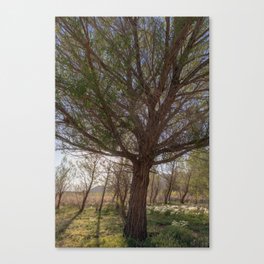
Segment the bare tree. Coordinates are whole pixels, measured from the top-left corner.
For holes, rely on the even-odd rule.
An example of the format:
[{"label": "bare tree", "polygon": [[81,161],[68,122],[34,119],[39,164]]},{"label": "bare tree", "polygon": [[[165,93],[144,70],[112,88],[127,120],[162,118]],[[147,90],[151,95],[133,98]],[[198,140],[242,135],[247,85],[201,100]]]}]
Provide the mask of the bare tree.
[{"label": "bare tree", "polygon": [[70,185],[70,169],[69,162],[67,165],[67,160],[68,159],[64,158],[61,163],[56,169],[56,178],[55,183],[56,193],[55,200],[57,201],[56,205],[56,209],[60,209],[61,201],[63,194],[69,189]]},{"label": "bare tree", "polygon": [[106,174],[105,181],[102,194],[100,204],[98,210],[99,215],[101,215],[101,212],[103,204],[106,191],[107,185],[108,185],[108,181],[110,176],[111,168],[111,164],[110,162],[107,166],[107,170]]},{"label": "bare tree", "polygon": [[98,175],[99,156],[97,155],[88,155],[90,156],[86,156],[84,160],[78,163],[78,169],[79,167],[78,174],[78,178],[77,189],[81,192],[82,196],[82,198],[79,212],[81,212],[84,210],[88,196],[93,185]]},{"label": "bare tree", "polygon": [[56,18],[56,136],[59,149],[74,151],[88,151],[105,155],[119,156],[130,160],[133,165],[133,175],[130,193],[129,206],[124,231],[125,236],[140,240],[145,240],[147,236],[146,202],[149,179],[149,173],[152,166],[174,160],[193,149],[207,146],[209,142],[208,115],[208,82],[209,74],[208,19],[204,17],[154,17],[130,17],[92,18],[78,17],[64,18]]}]

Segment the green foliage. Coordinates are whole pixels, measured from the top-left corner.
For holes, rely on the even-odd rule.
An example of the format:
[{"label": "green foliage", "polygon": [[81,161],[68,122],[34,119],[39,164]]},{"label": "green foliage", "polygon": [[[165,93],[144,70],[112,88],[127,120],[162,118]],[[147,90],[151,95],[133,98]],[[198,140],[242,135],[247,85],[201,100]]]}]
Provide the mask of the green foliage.
[{"label": "green foliage", "polygon": [[190,191],[196,199],[202,198],[203,199],[209,200],[209,150],[207,147],[206,149],[198,150],[192,152],[188,161],[188,164],[190,168],[192,175],[190,182]]},{"label": "green foliage", "polygon": [[[64,149],[100,152],[104,154],[110,153],[117,156],[130,157],[141,156],[141,144],[148,141],[151,136],[153,140],[148,148],[154,151],[154,147],[160,142],[181,130],[182,134],[176,136],[174,142],[168,141],[169,146],[163,146],[160,154],[174,155],[172,150],[181,151],[177,146],[181,145],[183,149],[195,138],[198,147],[199,140],[207,137],[207,130],[200,127],[209,119],[207,114],[208,82],[208,38],[204,37],[202,32],[208,32],[208,18],[174,17],[169,19],[169,27],[164,17],[140,17],[136,18],[114,17],[101,18],[83,17],[57,17],[56,25],[56,136]],[[158,121],[166,119],[164,124]],[[188,125],[187,119],[194,125]],[[184,123],[187,129],[181,129]],[[178,112],[174,110],[180,106]],[[199,112],[204,111],[203,115]],[[173,87],[179,85],[182,87]]]},{"label": "green foliage", "polygon": [[[174,246],[185,247],[205,247],[209,245],[205,244],[205,243],[204,239],[198,238],[197,234],[193,233],[191,230],[184,227],[178,227],[170,226],[166,228],[165,227],[164,231],[154,238],[153,242],[154,242],[156,246],[160,247],[164,245],[166,247]],[[169,241],[168,245],[167,241]]]}]

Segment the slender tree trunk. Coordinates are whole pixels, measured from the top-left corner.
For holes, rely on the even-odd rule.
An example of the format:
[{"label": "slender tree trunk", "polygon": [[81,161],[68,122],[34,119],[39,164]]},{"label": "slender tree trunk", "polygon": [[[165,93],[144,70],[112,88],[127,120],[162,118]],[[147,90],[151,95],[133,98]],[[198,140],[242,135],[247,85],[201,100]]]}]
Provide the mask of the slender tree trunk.
[{"label": "slender tree trunk", "polygon": [[171,200],[172,188],[171,188],[168,195],[168,201],[170,204]]},{"label": "slender tree trunk", "polygon": [[185,200],[186,197],[189,190],[189,187],[191,175],[190,173],[188,176],[186,185],[185,190],[181,198],[181,203],[184,204]]},{"label": "slender tree trunk", "polygon": [[127,214],[126,223],[124,229],[124,233],[125,237],[134,239],[140,241],[144,241],[147,237],[147,228],[146,205],[147,193],[149,181],[149,173],[151,165],[147,162],[139,162],[133,164],[133,175],[129,202],[129,206]]},{"label": "slender tree trunk", "polygon": [[119,201],[120,199],[119,194],[118,192],[116,196],[116,200],[115,209],[118,210],[119,210],[120,206]]},{"label": "slender tree trunk", "polygon": [[181,198],[181,203],[184,204],[186,196],[188,192],[187,190],[186,192],[184,192],[183,196]]},{"label": "slender tree trunk", "polygon": [[118,208],[120,212],[120,214],[124,222],[125,222],[126,218],[126,201],[128,189],[127,191],[126,186],[123,195],[120,191],[119,199],[120,197],[120,208]]},{"label": "slender tree trunk", "polygon": [[81,206],[79,211],[80,213],[83,212],[84,209],[86,204],[87,198],[91,189],[93,183],[94,177],[92,177],[91,181],[88,188],[85,193],[83,198]]},{"label": "slender tree trunk", "polygon": [[160,184],[160,182],[158,178],[157,186],[155,186],[155,192],[153,196],[152,204],[155,204],[156,202],[157,197],[159,192]]},{"label": "slender tree trunk", "polygon": [[166,191],[164,198],[164,204],[167,204],[168,202],[168,191]]},{"label": "slender tree trunk", "polygon": [[165,194],[164,200],[164,204],[167,204],[170,200],[170,196],[171,190],[172,188],[171,183],[170,181],[169,186]]},{"label": "slender tree trunk", "polygon": [[120,197],[120,209],[119,207],[120,211],[120,214],[124,222],[126,218],[125,204],[124,200]]},{"label": "slender tree trunk", "polygon": [[195,204],[198,204],[198,192],[196,192]]},{"label": "slender tree trunk", "polygon": [[64,192],[62,192],[58,194],[58,199],[56,209],[60,209],[61,200],[63,193]]},{"label": "slender tree trunk", "polygon": [[83,212],[83,210],[84,210],[87,198],[90,191],[90,188],[89,190],[85,192],[82,202],[79,212]]},{"label": "slender tree trunk", "polygon": [[117,195],[117,191],[115,189],[114,194],[112,198],[112,202],[113,204],[115,200]]},{"label": "slender tree trunk", "polygon": [[105,194],[108,181],[109,177],[109,173],[110,175],[109,171],[108,171],[104,187],[101,199],[100,205],[98,211],[100,215],[102,208]]},{"label": "slender tree trunk", "polygon": [[155,191],[152,201],[152,204],[155,204],[156,202],[159,190],[158,187]]}]

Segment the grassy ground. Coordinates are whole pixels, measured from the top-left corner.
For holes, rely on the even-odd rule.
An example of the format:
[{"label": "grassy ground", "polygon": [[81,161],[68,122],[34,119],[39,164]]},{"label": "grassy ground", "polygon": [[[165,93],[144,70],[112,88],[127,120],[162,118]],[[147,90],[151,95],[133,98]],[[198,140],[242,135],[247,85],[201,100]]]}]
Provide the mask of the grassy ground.
[{"label": "grassy ground", "polygon": [[56,247],[135,247],[139,246],[144,247],[209,247],[209,224],[208,211],[197,207],[169,205],[167,206],[149,206],[147,211],[148,217],[148,238],[142,245],[132,240],[127,240],[122,236],[123,225],[122,221],[118,214],[115,210],[113,206],[109,205],[102,209],[102,212],[100,220],[94,207],[88,207],[80,215],[75,207],[63,206],[56,214]]}]

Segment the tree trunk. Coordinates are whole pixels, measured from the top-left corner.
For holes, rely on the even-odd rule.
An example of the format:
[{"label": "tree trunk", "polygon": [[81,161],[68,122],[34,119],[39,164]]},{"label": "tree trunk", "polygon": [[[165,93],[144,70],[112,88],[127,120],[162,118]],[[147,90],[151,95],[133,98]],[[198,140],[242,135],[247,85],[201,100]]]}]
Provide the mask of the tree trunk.
[{"label": "tree trunk", "polygon": [[60,209],[61,200],[63,193],[59,193],[58,195],[58,199],[56,209]]},{"label": "tree trunk", "polygon": [[196,192],[195,204],[198,204],[198,192]]},{"label": "tree trunk", "polygon": [[123,222],[125,222],[126,218],[126,201],[128,190],[126,188],[126,186],[123,195],[120,191],[119,196],[120,204],[117,205],[119,205],[118,209],[122,218]]},{"label": "tree trunk", "polygon": [[182,197],[181,198],[181,203],[184,204],[186,196],[187,196],[189,189],[190,180],[191,176],[191,173],[189,173],[187,179],[187,181],[184,193]]},{"label": "tree trunk", "polygon": [[98,211],[100,215],[102,208],[104,200],[104,198],[106,190],[109,177],[110,171],[109,169],[108,171],[104,187],[101,199],[100,205]]},{"label": "tree trunk", "polygon": [[94,177],[92,177],[91,181],[88,188],[85,192],[82,202],[81,206],[79,211],[80,213],[83,212],[84,209],[86,204],[87,198],[89,194],[93,183]]},{"label": "tree trunk", "polygon": [[184,204],[186,196],[188,192],[189,191],[185,192],[181,198],[181,203]]},{"label": "tree trunk", "polygon": [[146,206],[147,192],[149,181],[149,173],[151,166],[149,162],[139,162],[133,164],[133,175],[129,202],[129,206],[127,214],[126,222],[124,230],[124,234],[126,238],[130,238],[134,239],[138,241],[144,241],[147,237],[147,227]]},{"label": "tree trunk", "polygon": [[117,212],[120,208],[119,199],[120,201],[119,194],[120,193],[117,193],[116,198],[115,210],[116,208]]},{"label": "tree trunk", "polygon": [[83,211],[85,207],[86,201],[90,190],[89,190],[85,192],[82,202],[79,212],[81,212],[79,213],[83,212]]},{"label": "tree trunk", "polygon": [[170,181],[168,189],[166,191],[164,199],[164,204],[168,204],[166,203],[170,202],[170,196],[172,188],[171,183]]},{"label": "tree trunk", "polygon": [[168,197],[168,201],[170,204],[171,200],[172,189],[171,187]]},{"label": "tree trunk", "polygon": [[114,194],[112,198],[112,202],[113,204],[115,200],[117,195],[117,191],[115,189]]},{"label": "tree trunk", "polygon": [[155,204],[156,202],[157,197],[159,192],[160,184],[160,182],[158,178],[157,186],[155,188],[155,192],[153,196],[152,204]]},{"label": "tree trunk", "polygon": [[168,191],[166,191],[164,198],[164,204],[166,205],[168,202]]}]

